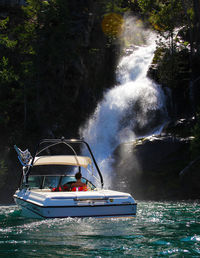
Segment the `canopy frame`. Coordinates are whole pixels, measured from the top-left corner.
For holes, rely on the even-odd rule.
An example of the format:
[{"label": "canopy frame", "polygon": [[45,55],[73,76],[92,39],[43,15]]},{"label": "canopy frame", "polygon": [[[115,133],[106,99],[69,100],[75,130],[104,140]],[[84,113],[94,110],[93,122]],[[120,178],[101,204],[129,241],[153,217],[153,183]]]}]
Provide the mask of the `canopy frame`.
[{"label": "canopy frame", "polygon": [[[60,139],[44,139],[39,142],[37,146],[34,154],[32,159],[30,163],[30,166],[26,167],[26,173],[25,171],[26,176],[26,180],[30,174],[31,171],[33,166],[37,163],[37,159],[42,156],[40,156],[38,157],[39,154],[49,148],[56,145],[60,144],[64,144],[66,145],[73,151],[74,155],[75,156],[73,156],[76,161],[76,165],[75,166],[81,167],[81,163],[79,159],[81,159],[80,157],[84,158],[83,159],[87,158],[88,160],[84,166],[82,167],[86,166],[85,168],[87,168],[87,166],[93,162],[96,168],[98,174],[100,178],[101,187],[103,188],[104,184],[103,177],[101,172],[96,161],[91,149],[88,143],[82,139],[66,139],[63,137]],[[83,156],[78,156],[76,152],[72,146],[72,144],[82,144],[86,146],[88,151],[89,151],[91,158]],[[45,143],[48,145],[40,150],[42,144],[43,144]],[[91,160],[92,158],[92,162]]]}]

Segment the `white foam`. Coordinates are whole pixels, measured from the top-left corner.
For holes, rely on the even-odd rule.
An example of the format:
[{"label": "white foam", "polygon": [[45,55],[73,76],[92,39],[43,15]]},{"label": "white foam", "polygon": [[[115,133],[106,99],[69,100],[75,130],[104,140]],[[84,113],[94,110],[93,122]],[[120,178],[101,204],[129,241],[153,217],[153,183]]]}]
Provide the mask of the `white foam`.
[{"label": "white foam", "polygon": [[[91,145],[98,162],[103,173],[108,178],[104,181],[108,181],[110,166],[113,160],[111,156],[114,149],[121,143],[134,140],[135,138],[134,126],[137,125],[144,127],[150,123],[149,112],[153,112],[160,109],[165,114],[165,97],[161,88],[161,87],[147,77],[147,72],[152,60],[156,45],[155,42],[155,37],[150,37],[150,43],[136,48],[130,55],[122,57],[119,61],[116,74],[119,85],[115,85],[111,90],[105,92],[103,100],[98,104],[94,113],[87,122],[84,127],[80,128],[80,135]],[[150,128],[154,131],[159,131],[158,127],[154,128]]]}]

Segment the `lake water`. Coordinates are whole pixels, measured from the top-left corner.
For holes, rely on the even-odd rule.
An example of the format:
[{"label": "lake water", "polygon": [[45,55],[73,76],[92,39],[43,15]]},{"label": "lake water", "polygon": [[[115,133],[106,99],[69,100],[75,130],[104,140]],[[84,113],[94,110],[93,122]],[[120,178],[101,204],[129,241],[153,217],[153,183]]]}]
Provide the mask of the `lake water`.
[{"label": "lake water", "polygon": [[137,217],[133,219],[96,219],[92,218],[82,219],[73,219],[69,218],[63,219],[35,220],[22,217],[19,208],[15,206],[0,206],[0,257],[100,257],[200,257],[200,204],[196,202],[138,202],[138,208]]}]

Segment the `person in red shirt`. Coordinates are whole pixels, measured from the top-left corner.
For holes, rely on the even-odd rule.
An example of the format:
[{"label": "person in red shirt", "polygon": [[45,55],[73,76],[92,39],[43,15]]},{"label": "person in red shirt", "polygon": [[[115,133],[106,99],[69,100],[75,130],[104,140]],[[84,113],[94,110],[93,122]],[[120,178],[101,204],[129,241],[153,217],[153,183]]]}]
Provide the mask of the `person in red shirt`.
[{"label": "person in red shirt", "polygon": [[85,191],[86,188],[87,190],[87,185],[81,181],[82,176],[81,172],[77,172],[75,175],[76,181],[75,183],[72,183],[71,187],[72,191],[76,191],[78,187],[79,192],[80,191]]}]

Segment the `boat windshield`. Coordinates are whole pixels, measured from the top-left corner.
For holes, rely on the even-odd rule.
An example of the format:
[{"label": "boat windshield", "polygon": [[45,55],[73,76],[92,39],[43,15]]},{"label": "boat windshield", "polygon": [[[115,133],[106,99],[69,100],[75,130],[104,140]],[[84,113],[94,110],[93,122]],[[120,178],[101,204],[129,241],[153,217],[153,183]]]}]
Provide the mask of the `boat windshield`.
[{"label": "boat windshield", "polygon": [[[29,188],[32,189],[52,189],[56,188],[60,186],[61,188],[64,187],[62,190],[66,191],[70,191],[71,189],[71,184],[76,182],[75,176],[64,176],[46,175],[30,175],[28,179]],[[81,181],[86,184],[88,189],[91,190],[95,190],[96,187],[88,180],[86,178],[82,177]]]}]

